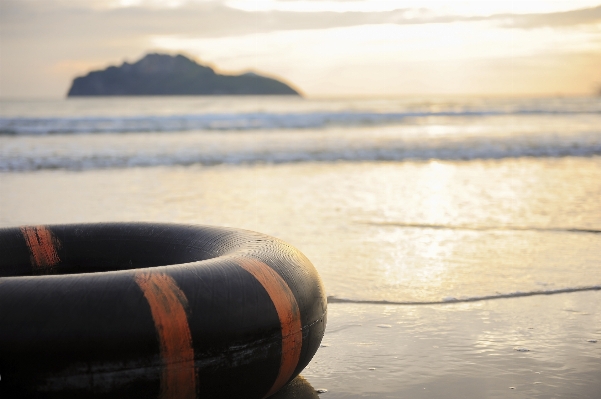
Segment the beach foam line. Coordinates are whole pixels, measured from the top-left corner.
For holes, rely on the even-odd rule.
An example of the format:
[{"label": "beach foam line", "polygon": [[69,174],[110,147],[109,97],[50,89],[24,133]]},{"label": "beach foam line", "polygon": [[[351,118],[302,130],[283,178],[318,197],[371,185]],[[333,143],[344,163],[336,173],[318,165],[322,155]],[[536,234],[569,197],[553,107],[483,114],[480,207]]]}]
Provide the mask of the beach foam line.
[{"label": "beach foam line", "polygon": [[475,140],[466,140],[461,143],[427,143],[419,145],[412,143],[399,143],[373,148],[352,148],[348,146],[321,148],[317,145],[312,148],[297,149],[293,148],[281,149],[271,148],[267,145],[254,150],[242,149],[228,149],[225,142],[217,144],[215,151],[210,151],[200,145],[189,148],[170,150],[158,146],[132,153],[117,141],[113,141],[114,148],[102,148],[90,151],[84,143],[68,143],[36,146],[27,140],[13,142],[4,149],[0,148],[0,171],[26,171],[48,169],[84,170],[93,169],[184,165],[217,165],[224,164],[241,165],[262,163],[275,164],[310,162],[336,162],[423,161],[436,160],[449,161],[458,160],[462,161],[516,158],[530,158],[589,157],[601,156],[601,137],[593,139],[583,137],[580,141],[566,142],[558,141],[551,145],[547,143],[530,144],[501,140],[494,143],[485,143],[485,139]]},{"label": "beach foam line", "polygon": [[593,285],[595,286],[575,287],[571,287],[552,290],[541,290],[524,292],[518,291],[511,293],[480,296],[468,297],[460,298],[448,297],[441,300],[427,301],[399,301],[377,300],[369,300],[342,298],[334,296],[328,296],[327,299],[328,304],[341,303],[366,304],[393,305],[408,305],[412,306],[419,305],[436,305],[475,302],[489,300],[504,299],[543,295],[550,295],[588,291],[597,291],[601,290],[601,285]]},{"label": "beach foam line", "polygon": [[546,232],[565,232],[591,234],[601,234],[601,230],[595,229],[571,228],[554,228],[518,226],[504,226],[500,227],[490,226],[451,225],[428,224],[418,223],[381,222],[377,221],[358,221],[358,223],[380,226],[385,226],[411,228],[413,228],[455,230],[476,231],[523,231]]},{"label": "beach foam line", "polygon": [[408,119],[433,117],[456,118],[472,118],[498,116],[561,115],[600,115],[601,111],[595,108],[577,110],[544,108],[533,109],[475,109],[451,110],[435,112],[429,111],[383,112],[353,110],[281,113],[261,112],[204,114],[115,116],[29,117],[0,117],[0,135],[88,134],[95,133],[151,132],[170,131],[213,130],[219,131],[269,129],[312,129],[330,126],[368,126],[401,123]]}]

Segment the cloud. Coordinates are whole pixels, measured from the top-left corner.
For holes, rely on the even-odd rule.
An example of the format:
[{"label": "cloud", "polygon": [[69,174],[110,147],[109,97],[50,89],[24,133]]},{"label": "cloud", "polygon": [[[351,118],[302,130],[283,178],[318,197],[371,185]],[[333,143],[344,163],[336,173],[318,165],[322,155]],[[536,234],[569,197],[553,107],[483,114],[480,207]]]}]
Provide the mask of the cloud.
[{"label": "cloud", "polygon": [[90,40],[106,38],[123,38],[127,36],[160,35],[186,35],[192,37],[224,37],[284,30],[298,30],[323,29],[376,24],[398,24],[402,25],[488,21],[507,28],[562,27],[601,23],[601,6],[592,8],[571,11],[542,14],[500,14],[485,16],[442,15],[426,8],[409,8],[378,12],[306,12],[270,11],[254,12],[231,8],[219,2],[186,2],[177,7],[161,8],[154,7],[155,1],[128,7],[98,8],[103,4],[113,4],[105,2],[39,2],[3,0],[2,7],[0,33],[5,40],[22,37],[39,38],[61,38],[68,41],[78,38]]},{"label": "cloud", "polygon": [[[442,9],[410,8],[379,11],[344,12],[322,11],[247,11],[230,7],[222,1],[178,1],[167,4],[158,1],[102,0],[69,1],[65,0],[0,0],[0,39],[2,50],[0,62],[0,96],[63,95],[74,76],[92,68],[103,68],[123,60],[134,61],[149,50],[178,52],[184,50],[220,67],[233,70],[252,68],[286,77],[304,88],[300,71],[307,68],[307,59],[311,59],[312,70],[303,72],[308,76],[317,76],[317,70],[335,71],[339,68],[351,70],[362,59],[372,59],[376,67],[381,62],[391,69],[400,68],[416,57],[435,57],[438,63],[474,54],[486,58],[510,58],[524,52],[538,56],[544,53],[567,54],[566,50],[600,53],[601,45],[601,6],[578,10],[543,13],[453,14]],[[388,29],[391,33],[360,47],[355,41]],[[326,83],[333,79],[323,71],[328,78],[315,85],[334,92],[339,89]],[[543,43],[532,51],[525,41]],[[493,33],[498,39],[494,46],[486,36]],[[565,28],[587,26],[589,29],[571,29],[566,33]],[[552,33],[553,47],[541,45],[548,42]],[[511,39],[517,34],[524,38],[516,41]],[[568,40],[566,45],[558,46],[562,39]],[[288,37],[298,37],[295,45]],[[556,33],[540,28],[555,28]],[[419,4],[402,1],[401,5]],[[312,83],[306,77],[308,89]],[[432,46],[424,46],[424,39]],[[485,45],[476,47],[484,39]]]},{"label": "cloud", "polygon": [[496,18],[508,21],[505,27],[520,28],[528,28],[526,29],[545,27],[567,27],[591,24],[597,24],[601,23],[601,6],[596,7],[562,12],[539,14],[514,15],[496,16]]}]

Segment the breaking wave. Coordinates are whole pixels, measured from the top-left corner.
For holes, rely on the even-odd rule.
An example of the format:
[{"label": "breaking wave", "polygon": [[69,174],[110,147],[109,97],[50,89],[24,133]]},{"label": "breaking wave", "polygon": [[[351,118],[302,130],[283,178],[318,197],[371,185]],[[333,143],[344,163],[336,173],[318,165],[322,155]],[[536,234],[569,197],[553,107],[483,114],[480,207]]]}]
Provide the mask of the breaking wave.
[{"label": "breaking wave", "polygon": [[170,138],[171,134],[153,134],[142,134],[133,142],[121,135],[110,137],[106,135],[94,136],[97,140],[73,140],[66,136],[61,136],[51,140],[30,140],[23,137],[0,145],[0,171],[21,171],[53,169],[84,170],[88,169],[142,167],[150,166],[240,164],[267,163],[330,162],[458,160],[495,159],[530,157],[589,157],[601,155],[601,134],[582,134],[564,137],[551,135],[535,139],[509,136],[492,138],[478,137],[455,139],[402,139],[372,140],[368,137],[345,141],[345,136],[319,138],[283,137],[284,133],[271,137],[225,137],[212,137],[206,140],[202,132],[182,139]]},{"label": "breaking wave", "polygon": [[11,135],[81,134],[100,133],[170,132],[203,130],[216,131],[271,129],[312,129],[330,126],[352,126],[381,125],[395,123],[401,123],[407,119],[431,117],[468,118],[492,116],[557,115],[601,115],[601,111],[595,109],[573,110],[540,109],[486,110],[469,110],[434,112],[366,112],[350,111],[295,113],[265,113],[261,112],[247,113],[156,116],[100,117],[76,117],[40,118],[4,117],[0,118],[0,134]]}]

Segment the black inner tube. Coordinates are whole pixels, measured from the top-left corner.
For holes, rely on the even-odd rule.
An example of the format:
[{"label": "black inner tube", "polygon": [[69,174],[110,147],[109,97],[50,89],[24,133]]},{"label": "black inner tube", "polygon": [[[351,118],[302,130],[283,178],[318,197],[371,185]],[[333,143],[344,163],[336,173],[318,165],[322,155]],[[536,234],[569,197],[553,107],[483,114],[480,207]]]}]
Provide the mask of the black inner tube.
[{"label": "black inner tube", "polygon": [[229,228],[148,223],[39,226],[0,229],[0,393],[24,397],[201,397],[236,397],[259,398],[272,394],[297,375],[308,363],[318,348],[325,329],[327,304],[323,287],[315,269],[304,255],[285,242],[259,233]]},{"label": "black inner tube", "polygon": [[[180,264],[207,260],[221,256],[252,243],[256,237],[240,237],[239,230],[225,229],[216,232],[215,228],[177,225],[148,224],[132,224],[58,225],[49,229],[37,227],[24,227],[17,229],[0,229],[0,248],[2,252],[0,259],[0,277],[19,276],[28,276],[44,274],[69,274],[103,272],[135,269]],[[41,259],[37,263],[43,263],[36,267],[36,255],[31,246],[37,246]],[[60,260],[51,262],[54,255]]]}]

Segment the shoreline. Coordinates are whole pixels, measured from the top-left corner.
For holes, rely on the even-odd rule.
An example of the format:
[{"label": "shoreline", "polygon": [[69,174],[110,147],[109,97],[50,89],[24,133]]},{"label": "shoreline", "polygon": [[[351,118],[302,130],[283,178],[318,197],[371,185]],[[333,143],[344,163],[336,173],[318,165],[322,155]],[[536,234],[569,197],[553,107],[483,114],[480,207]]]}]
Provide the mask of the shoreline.
[{"label": "shoreline", "polygon": [[311,398],[316,389],[328,389],[320,396],[328,399],[347,398],[396,398],[400,397],[427,398],[567,398],[594,398],[601,390],[601,315],[596,304],[601,303],[601,292],[592,291],[471,303],[450,304],[443,307],[436,305],[406,306],[337,303],[329,306],[328,325],[321,348],[301,375],[314,388],[313,393],[306,389],[293,390],[281,398]]}]

